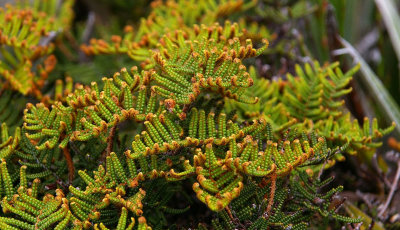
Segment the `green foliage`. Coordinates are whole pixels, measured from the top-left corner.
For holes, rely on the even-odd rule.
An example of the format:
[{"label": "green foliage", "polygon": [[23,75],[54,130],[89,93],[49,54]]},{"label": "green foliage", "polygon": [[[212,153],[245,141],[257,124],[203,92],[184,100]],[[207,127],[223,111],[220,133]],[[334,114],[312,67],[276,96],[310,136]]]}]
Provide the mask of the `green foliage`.
[{"label": "green foliage", "polygon": [[19,95],[14,94],[11,90],[6,90],[1,93],[0,94],[0,121],[3,123],[8,125],[12,129],[17,127],[21,125],[23,121],[20,116],[15,116],[15,112],[18,111],[22,111],[25,105],[26,100],[22,97]]},{"label": "green foliage", "polygon": [[148,114],[161,114],[165,109],[177,115],[183,120],[186,116],[187,106],[193,103],[202,92],[211,92],[246,103],[254,103],[257,99],[247,97],[242,95],[243,89],[250,86],[253,82],[240,60],[258,55],[266,47],[256,50],[248,39],[246,46],[241,46],[237,35],[237,27],[228,25],[224,28],[217,25],[210,27],[197,28],[197,39],[192,42],[186,42],[182,33],[177,33],[177,37],[164,37],[165,44],[160,48],[160,52],[154,54],[150,64],[153,68],[147,71],[139,71],[137,67],[133,67],[130,74],[124,68],[111,79],[104,78],[104,89],[100,91],[96,83],[92,83],[91,88],[81,86],[75,89],[74,93],[68,96],[66,106],[59,102],[53,105],[51,111],[43,104],[36,105],[28,104],[24,114],[25,128],[29,131],[28,138],[39,142],[37,149],[42,150],[46,148],[50,149],[59,144],[60,148],[65,148],[69,140],[85,141],[100,136],[104,141],[109,129],[128,119],[133,119],[139,122],[144,120]]},{"label": "green foliage", "polygon": [[[40,87],[42,88],[49,73],[53,70],[56,61],[54,56],[48,56],[54,48],[52,41],[62,29],[68,29],[72,15],[71,7],[74,2],[70,0],[64,1],[59,7],[56,0],[43,1],[35,0],[32,4],[28,1],[21,1],[15,6],[8,5],[0,10],[0,33],[2,38],[0,44],[1,59],[0,60],[0,84],[1,88],[9,88],[16,90],[25,95],[29,93],[41,97]],[[43,64],[37,64],[36,61]]]},{"label": "green foliage", "polygon": [[226,0],[196,1],[192,0],[188,1],[181,0],[177,1],[168,1],[158,0],[151,3],[153,9],[147,18],[142,18],[139,25],[138,29],[134,30],[131,25],[124,28],[124,36],[122,37],[115,35],[111,37],[110,44],[103,40],[92,39],[89,46],[84,45],[80,48],[88,55],[108,54],[127,54],[132,60],[145,61],[151,54],[150,49],[158,46],[160,37],[168,33],[173,33],[178,29],[188,33],[189,35],[193,35],[193,24],[202,24],[210,26],[219,20],[238,12],[242,12],[255,5],[255,0],[246,3],[242,0],[238,1]]},{"label": "green foliage", "polygon": [[[315,212],[320,213],[323,218],[334,219],[348,223],[357,223],[361,220],[346,217],[336,213],[337,206],[339,205],[334,197],[336,193],[340,192],[344,188],[340,187],[334,188],[323,194],[319,192],[323,186],[326,186],[334,178],[330,178],[324,181],[312,180],[305,172],[299,171],[292,178],[292,182],[286,186],[283,180],[278,180],[277,185],[281,188],[276,191],[273,200],[273,212],[265,212],[267,204],[267,197],[269,202],[271,191],[271,187],[262,187],[251,181],[243,192],[231,205],[232,214],[229,214],[225,210],[219,213],[216,218],[211,222],[215,229],[235,229],[239,228],[252,229],[264,229],[270,227],[277,229],[308,229],[313,223],[319,221],[314,219]],[[320,222],[318,226],[323,227]],[[228,216],[232,215],[233,219]]]},{"label": "green foliage", "polygon": [[275,81],[268,80],[261,78],[257,78],[253,70],[249,71],[255,80],[254,85],[258,90],[250,90],[249,88],[245,94],[250,97],[256,97],[260,98],[259,103],[252,105],[246,105],[235,102],[231,100],[226,100],[226,107],[228,112],[233,111],[238,111],[242,119],[246,119],[256,117],[262,117],[272,124],[273,128],[277,131],[279,131],[289,128],[307,132],[314,131],[318,134],[325,137],[335,145],[342,145],[346,143],[351,145],[345,150],[349,153],[354,154],[361,151],[365,152],[372,151],[382,143],[373,141],[394,130],[395,124],[385,129],[379,128],[376,118],[370,123],[369,118],[364,119],[363,127],[360,127],[357,121],[352,119],[350,114],[344,107],[344,101],[341,97],[347,94],[352,90],[348,86],[353,74],[359,69],[358,65],[346,73],[342,73],[337,63],[327,66],[320,66],[318,62],[314,62],[313,65],[307,64],[302,69],[298,64],[296,67],[296,77],[288,73],[286,81],[279,80]]},{"label": "green foliage", "polygon": [[7,124],[5,123],[4,122],[1,126],[1,131],[0,154],[1,159],[5,159],[11,154],[14,152],[19,142],[20,136],[20,130],[18,127],[15,131],[14,136],[10,136],[10,135]]},{"label": "green foliage", "polygon": [[[377,119],[365,119],[362,126],[354,120],[345,106],[343,97],[351,91],[349,84],[358,66],[343,74],[338,63],[320,65],[317,61],[295,66],[294,73],[276,81],[264,78],[254,69],[255,58],[270,54],[266,49],[269,43],[263,36],[273,37],[266,28],[241,18],[239,23],[227,20],[222,27],[217,21],[235,19],[235,15],[254,10],[257,1],[153,1],[151,14],[140,22],[137,30],[127,26],[124,37],[112,36],[110,44],[101,39],[93,40],[89,46],[81,46],[84,52],[91,55],[112,54],[120,56],[127,55],[134,61],[142,61],[140,65],[121,69],[110,78],[104,77],[101,83],[73,84],[71,76],[42,88],[51,68],[45,64],[45,73],[40,71],[40,63],[35,63],[35,70],[24,68],[34,73],[6,77],[0,100],[1,135],[0,148],[0,192],[1,200],[0,229],[159,229],[189,227],[188,220],[179,227],[179,218],[188,216],[194,219],[192,225],[201,229],[307,229],[319,220],[337,226],[348,223],[358,223],[362,220],[344,216],[338,209],[342,202],[335,195],[343,190],[342,186],[329,189],[323,189],[332,179],[320,181],[321,174],[325,168],[334,166],[335,160],[342,159],[344,153],[359,155],[374,152],[381,144],[378,139],[393,130],[395,124],[385,129],[379,128]],[[26,52],[39,52],[34,58],[25,52],[19,59],[20,49],[14,49],[17,59],[11,59],[7,53],[2,54],[8,63],[23,61],[30,63],[48,56],[55,49],[50,41],[42,48],[40,36],[56,31],[70,31],[72,1],[65,1],[58,7],[53,0],[43,2],[35,1],[33,7],[24,2],[15,7],[8,7],[3,19],[11,22],[5,30],[12,37],[22,33],[32,44]],[[305,0],[291,7],[290,18],[280,13],[280,22],[304,16]],[[12,98],[29,99],[22,117],[13,115]],[[23,94],[30,94],[35,97],[16,97],[7,85]],[[64,51],[63,40],[56,41],[59,49]],[[203,221],[197,219],[198,212],[207,219]],[[32,34],[23,34],[30,25]],[[20,17],[28,15],[27,25]],[[82,67],[74,62],[70,66]],[[21,77],[32,76],[29,80]]]}]

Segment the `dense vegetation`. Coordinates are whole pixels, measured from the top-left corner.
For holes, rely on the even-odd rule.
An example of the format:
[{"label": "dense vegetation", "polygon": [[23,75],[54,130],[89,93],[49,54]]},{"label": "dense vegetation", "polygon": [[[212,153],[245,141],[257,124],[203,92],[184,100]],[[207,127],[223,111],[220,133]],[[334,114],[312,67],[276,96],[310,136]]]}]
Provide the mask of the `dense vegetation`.
[{"label": "dense vegetation", "polygon": [[[399,130],[394,121],[398,121],[397,96],[390,97],[396,87],[386,89],[354,48],[339,35],[346,36],[346,15],[339,10],[352,6],[344,1],[295,0],[291,1],[171,0],[157,0],[149,4],[145,1],[111,1],[36,0],[15,2],[0,9],[0,120],[1,126],[0,163],[0,229],[318,229],[395,229],[400,227],[400,218],[396,192],[400,175],[400,144],[392,136],[388,146],[381,147],[386,136]],[[359,65],[336,55],[348,51]],[[364,86],[352,79],[360,70]],[[370,89],[373,100],[369,100],[364,87]],[[380,104],[375,109],[372,102]]]}]

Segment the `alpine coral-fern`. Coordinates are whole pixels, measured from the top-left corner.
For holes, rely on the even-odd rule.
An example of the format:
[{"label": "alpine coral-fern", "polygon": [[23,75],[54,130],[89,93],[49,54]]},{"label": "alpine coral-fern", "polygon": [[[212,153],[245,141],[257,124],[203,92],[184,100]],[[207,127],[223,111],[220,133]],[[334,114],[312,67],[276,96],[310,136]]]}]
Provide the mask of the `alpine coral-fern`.
[{"label": "alpine coral-fern", "polygon": [[[83,44],[82,49],[88,55],[127,55],[135,61],[141,61],[140,65],[122,69],[109,78],[105,77],[89,85],[73,84],[70,77],[55,82],[54,99],[43,100],[45,81],[53,66],[39,64],[32,68],[32,63],[51,54],[54,48],[51,42],[41,46],[38,35],[46,36],[62,27],[69,30],[71,1],[64,1],[57,9],[54,0],[48,0],[42,9],[38,0],[32,7],[27,3],[1,11],[0,19],[10,23],[1,28],[2,44],[14,49],[2,49],[1,80],[0,118],[1,126],[0,163],[1,229],[161,229],[172,226],[171,219],[183,216],[197,208],[207,214],[210,219],[207,223],[194,222],[197,229],[306,229],[314,216],[346,223],[361,222],[336,212],[334,195],[342,190],[341,186],[322,193],[320,189],[332,180],[321,181],[316,175],[346,153],[355,154],[374,151],[380,144],[376,139],[391,131],[394,125],[386,129],[379,128],[375,118],[371,125],[367,118],[362,128],[352,119],[341,98],[352,90],[347,86],[358,67],[343,74],[337,63],[321,66],[316,62],[296,67],[296,77],[288,74],[286,79],[272,81],[259,77],[251,64],[252,59],[263,54],[269,45],[266,39],[251,39],[251,33],[240,29],[237,23],[228,21],[222,26],[215,21],[247,10],[255,5],[256,1],[155,1],[149,17],[142,20],[138,29],[127,27],[125,37],[113,36],[110,43],[94,39],[89,46]],[[2,108],[9,105],[15,88],[21,93],[34,95],[37,103],[27,103],[23,116],[23,124],[19,121],[10,121],[10,114]],[[190,13],[185,4],[196,10]],[[11,123],[14,132],[8,131]]]}]

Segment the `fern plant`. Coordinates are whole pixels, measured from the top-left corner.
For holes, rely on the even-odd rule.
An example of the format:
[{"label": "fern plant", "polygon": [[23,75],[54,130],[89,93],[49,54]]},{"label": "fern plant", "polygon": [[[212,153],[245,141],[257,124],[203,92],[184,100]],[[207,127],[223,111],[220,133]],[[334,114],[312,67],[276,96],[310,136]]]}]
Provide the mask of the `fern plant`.
[{"label": "fern plant", "polygon": [[[222,27],[217,21],[253,9],[257,1],[154,1],[149,17],[141,21],[137,30],[127,26],[124,37],[112,36],[110,44],[100,39],[92,41],[89,46],[83,45],[81,50],[90,55],[110,54],[125,55],[141,63],[130,68],[123,67],[111,76],[101,78],[101,83],[93,82],[89,85],[73,84],[72,78],[58,79],[53,87],[45,81],[50,69],[38,78],[35,71],[40,71],[40,64],[32,73],[29,82],[14,72],[4,80],[5,90],[0,100],[1,135],[0,150],[0,194],[1,200],[0,229],[163,229],[186,228],[209,229],[308,229],[316,218],[338,225],[349,223],[359,223],[362,219],[348,217],[338,209],[336,194],[343,190],[342,185],[323,192],[322,188],[333,179],[319,180],[323,169],[333,166],[346,153],[357,155],[374,152],[380,144],[378,139],[393,130],[395,124],[385,129],[379,128],[376,118],[371,123],[367,118],[362,126],[353,120],[341,97],[352,91],[348,85],[357,70],[357,66],[346,73],[342,73],[338,63],[320,66],[317,62],[296,66],[296,76],[288,74],[286,78],[275,81],[264,79],[257,73],[253,65],[255,58],[266,54],[269,41],[256,36],[258,31],[268,34],[265,28],[255,25],[247,30],[238,27],[248,25],[244,20],[239,23],[226,20]],[[36,0],[32,6],[27,2],[7,9],[29,12],[30,20],[43,35],[62,28],[70,30],[72,1],[64,1],[58,6],[50,0],[42,4]],[[10,106],[13,91],[21,83],[28,84],[19,91],[28,99],[22,118],[3,111]],[[8,12],[4,20],[10,20],[18,25],[10,34],[20,34],[25,30],[18,15]],[[17,60],[31,62],[51,53],[54,46],[48,43],[42,55]],[[196,216],[206,216],[206,220],[198,221]],[[178,220],[192,218],[192,224],[187,219],[183,224]],[[51,23],[43,25],[43,20]]]},{"label": "fern plant", "polygon": [[[57,6],[56,1],[34,1],[32,7],[29,1],[21,1],[15,6],[7,5],[5,9],[0,9],[0,21],[2,26],[0,32],[2,37],[1,46],[1,50],[2,56],[0,68],[1,80],[1,88],[7,87],[16,90],[25,95],[29,93],[40,96],[40,88],[42,88],[49,73],[53,70],[56,61],[54,56],[50,55],[54,46],[51,42],[58,33],[64,29],[68,29],[72,13],[71,10],[72,1],[65,1],[61,6]],[[45,58],[42,65],[37,65],[33,62]]]},{"label": "fern plant", "polygon": [[229,99],[226,100],[226,105],[227,112],[233,111],[237,111],[242,120],[255,117],[262,117],[272,124],[275,130],[280,131],[289,128],[296,129],[307,132],[314,131],[320,135],[325,137],[330,141],[338,145],[349,144],[346,152],[352,154],[360,153],[365,154],[372,152],[383,143],[374,141],[378,139],[392,131],[395,125],[394,123],[388,128],[379,128],[377,118],[372,121],[365,117],[362,128],[358,123],[344,107],[344,100],[341,98],[352,90],[348,85],[352,78],[352,75],[358,70],[358,66],[356,66],[348,72],[344,73],[337,67],[339,63],[334,64],[321,67],[318,62],[313,62],[312,65],[306,64],[303,68],[298,65],[296,67],[296,76],[288,74],[287,81],[273,81],[261,78],[257,78],[253,68],[250,73],[255,79],[255,86],[259,89],[255,90],[249,90],[245,93],[247,96],[260,98],[260,102],[256,104],[246,106]]}]

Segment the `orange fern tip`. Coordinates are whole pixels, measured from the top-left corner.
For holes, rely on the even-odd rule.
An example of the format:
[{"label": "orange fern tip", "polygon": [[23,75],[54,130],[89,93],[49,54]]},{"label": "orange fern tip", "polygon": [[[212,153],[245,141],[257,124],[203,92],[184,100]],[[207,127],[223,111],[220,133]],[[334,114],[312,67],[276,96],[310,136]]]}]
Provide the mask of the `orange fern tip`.
[{"label": "orange fern tip", "polygon": [[389,146],[393,149],[397,151],[400,151],[400,142],[393,137],[390,137],[387,142]]},{"label": "orange fern tip", "polygon": [[139,225],[140,224],[146,224],[147,222],[145,218],[146,217],[142,217],[142,216],[138,218]]}]

